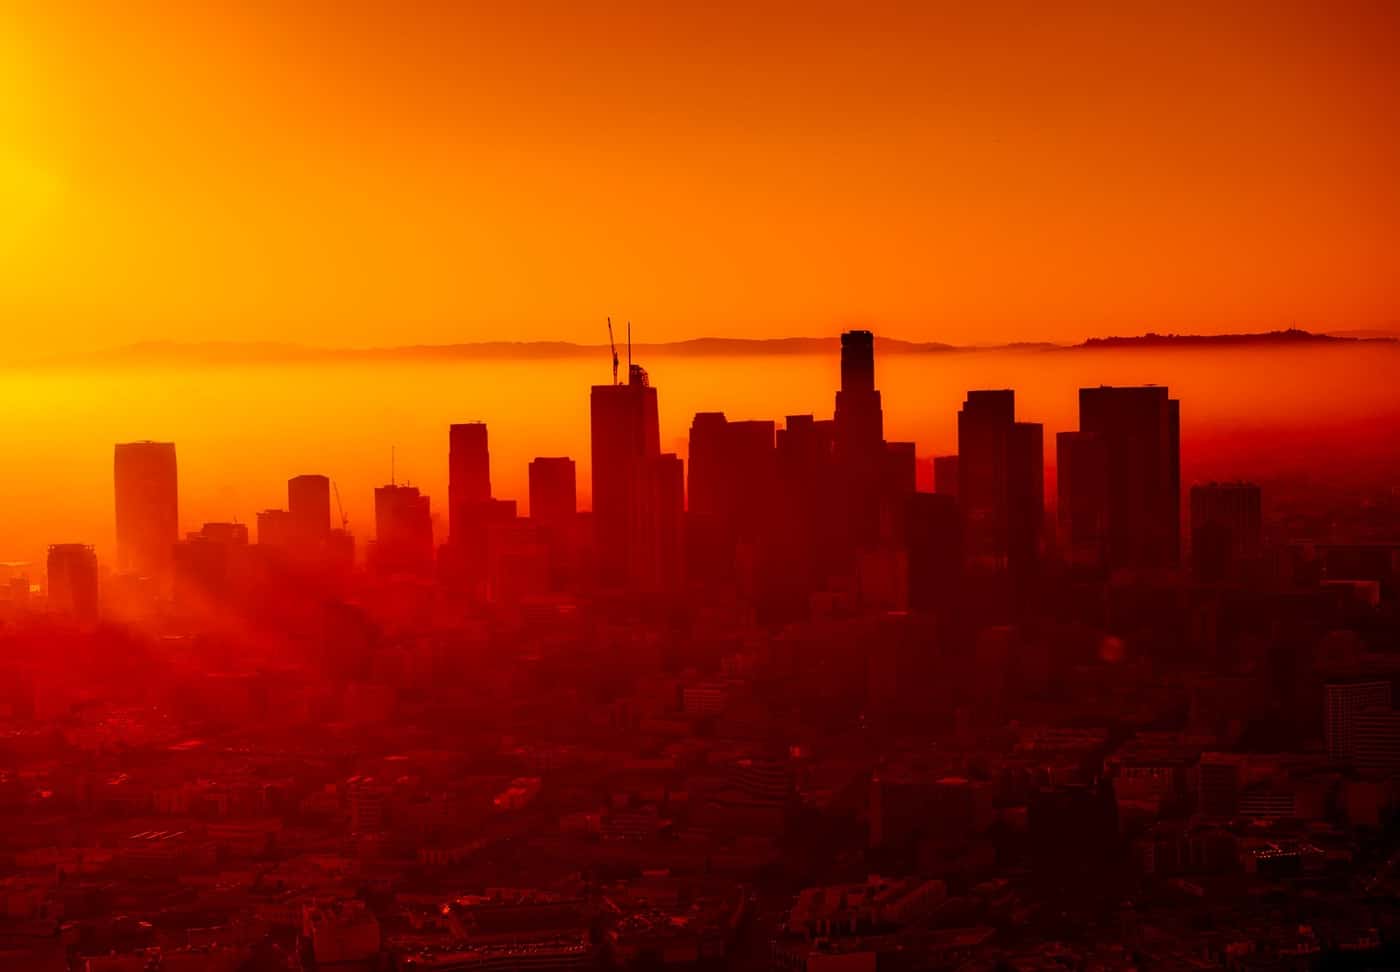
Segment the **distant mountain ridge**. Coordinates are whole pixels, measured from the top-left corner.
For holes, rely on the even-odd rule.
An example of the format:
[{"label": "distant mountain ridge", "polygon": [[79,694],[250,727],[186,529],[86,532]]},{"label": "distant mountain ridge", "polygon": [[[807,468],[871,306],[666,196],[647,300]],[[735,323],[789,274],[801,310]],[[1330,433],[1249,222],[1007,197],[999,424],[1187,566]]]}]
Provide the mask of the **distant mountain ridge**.
[{"label": "distant mountain ridge", "polygon": [[[56,355],[24,364],[28,367],[294,364],[328,362],[476,359],[551,359],[606,354],[608,345],[553,341],[495,341],[440,345],[414,345],[361,348],[328,348],[276,342],[197,342],[147,341],[98,351]],[[1289,347],[1308,344],[1396,343],[1397,338],[1380,333],[1361,336],[1324,334],[1292,328],[1278,331],[1216,335],[1160,334],[1091,338],[1076,344],[1025,342],[974,346],[876,337],[876,350],[887,354],[964,353],[983,351],[1019,352],[1243,347]],[[840,347],[840,337],[728,338],[703,337],[670,342],[632,344],[633,355],[706,357],[814,354],[836,354]]]},{"label": "distant mountain ridge", "polygon": [[1364,336],[1318,333],[1295,328],[1267,332],[1212,335],[1188,335],[1148,333],[1139,336],[1091,338],[1071,348],[1079,349],[1153,348],[1174,347],[1213,347],[1247,345],[1260,345],[1339,344],[1373,342],[1394,342],[1395,338],[1382,335]]}]

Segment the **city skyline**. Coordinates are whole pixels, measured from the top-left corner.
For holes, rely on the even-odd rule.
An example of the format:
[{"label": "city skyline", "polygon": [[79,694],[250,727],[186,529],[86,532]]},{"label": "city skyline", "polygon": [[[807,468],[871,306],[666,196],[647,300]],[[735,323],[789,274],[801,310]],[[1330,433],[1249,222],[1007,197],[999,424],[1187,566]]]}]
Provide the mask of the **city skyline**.
[{"label": "city skyline", "polygon": [[0,970],[31,972],[1349,972],[1400,965],[1400,0],[1168,2],[752,2],[0,0]]}]

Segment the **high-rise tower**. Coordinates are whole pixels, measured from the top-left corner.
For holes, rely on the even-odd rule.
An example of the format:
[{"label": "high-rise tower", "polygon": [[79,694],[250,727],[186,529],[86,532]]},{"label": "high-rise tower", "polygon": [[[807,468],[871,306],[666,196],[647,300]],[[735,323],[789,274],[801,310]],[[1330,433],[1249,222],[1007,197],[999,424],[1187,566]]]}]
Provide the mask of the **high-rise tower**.
[{"label": "high-rise tower", "polygon": [[164,580],[169,580],[173,558],[173,547],[178,539],[178,476],[174,443],[143,441],[116,445],[114,452],[114,476],[118,565],[120,570]]}]

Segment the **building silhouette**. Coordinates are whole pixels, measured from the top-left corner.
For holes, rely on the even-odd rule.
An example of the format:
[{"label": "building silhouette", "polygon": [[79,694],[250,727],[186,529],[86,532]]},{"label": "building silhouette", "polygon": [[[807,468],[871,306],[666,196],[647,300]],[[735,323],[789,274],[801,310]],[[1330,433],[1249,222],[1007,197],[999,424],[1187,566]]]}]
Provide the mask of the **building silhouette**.
[{"label": "building silhouette", "polygon": [[592,386],[590,404],[591,474],[594,539],[600,581],[607,587],[625,582],[636,559],[631,549],[641,519],[630,514],[630,500],[634,493],[645,493],[654,485],[657,478],[651,464],[661,456],[657,396],[643,367],[630,364],[627,383]]},{"label": "building silhouette", "polygon": [[52,611],[85,623],[96,622],[99,614],[99,596],[98,563],[93,547],[83,544],[54,544],[47,549],[47,583],[49,607]]},{"label": "building silhouette", "polygon": [[566,529],[573,523],[577,512],[576,470],[574,460],[567,457],[537,457],[530,462],[528,471],[529,487],[530,518],[543,526],[553,529]]},{"label": "building silhouette", "polygon": [[256,541],[258,546],[277,550],[290,554],[298,542],[292,516],[287,510],[272,508],[256,513]]},{"label": "building silhouette", "polygon": [[713,516],[723,521],[731,514],[729,504],[733,494],[732,483],[733,472],[727,457],[727,434],[729,424],[724,412],[697,412],[689,430],[688,456],[687,509],[698,516]]},{"label": "building silhouette", "polygon": [[877,541],[879,534],[879,491],[884,450],[882,401],[880,393],[875,386],[873,333],[866,330],[851,330],[841,335],[840,388],[836,394],[835,413],[835,453],[845,494],[841,501],[844,552],[851,553]]},{"label": "building silhouette", "polygon": [[958,415],[958,501],[964,520],[963,544],[969,565],[981,571],[1027,573],[1038,564],[1043,513],[1043,430],[1040,424],[1015,421],[1014,391],[1008,390],[970,390]]},{"label": "building silhouette", "polygon": [[491,499],[490,464],[487,425],[481,421],[451,425],[449,429],[449,539],[460,540],[460,535],[466,524],[466,518],[472,515],[471,508]]},{"label": "building silhouette", "polygon": [[431,573],[433,562],[433,538],[429,498],[413,486],[392,484],[375,488],[376,537],[371,554],[371,563],[379,573],[425,576]]},{"label": "building silhouette", "polygon": [[1108,464],[1106,442],[1093,434],[1065,430],[1056,435],[1057,483],[1057,520],[1062,558],[1068,567],[1092,571],[1101,570],[1106,566],[1109,508],[1108,495]]},{"label": "building silhouette", "polygon": [[1069,503],[1067,548],[1109,570],[1167,568],[1179,566],[1181,553],[1180,436],[1179,402],[1169,397],[1167,388],[1156,386],[1121,387],[1103,386],[1079,389],[1079,438],[1060,437],[1056,445],[1077,454],[1058,457],[1062,468],[1071,470],[1061,481],[1061,503]]},{"label": "building silhouette", "polygon": [[234,522],[207,522],[198,531],[190,533],[174,546],[174,596],[177,604],[185,608],[208,609],[225,606],[238,601],[247,593],[251,580],[251,563],[248,528],[245,524]]},{"label": "building silhouette", "polygon": [[164,581],[169,579],[173,560],[173,546],[179,538],[178,511],[178,475],[174,443],[143,441],[117,444],[114,451],[114,476],[118,569]]},{"label": "building silhouette", "polygon": [[287,484],[288,508],[292,531],[297,543],[308,551],[325,546],[331,530],[331,485],[328,476],[316,474],[304,474],[289,479]]}]

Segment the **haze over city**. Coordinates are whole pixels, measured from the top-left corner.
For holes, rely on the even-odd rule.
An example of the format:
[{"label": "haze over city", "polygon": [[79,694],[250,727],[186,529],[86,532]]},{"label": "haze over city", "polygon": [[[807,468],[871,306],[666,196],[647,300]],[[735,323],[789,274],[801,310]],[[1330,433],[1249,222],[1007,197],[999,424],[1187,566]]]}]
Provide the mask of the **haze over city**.
[{"label": "haze over city", "polygon": [[0,969],[24,972],[1148,972],[1322,972],[1400,968],[1400,5],[1390,4],[740,4],[16,3],[0,8],[0,907]]}]

